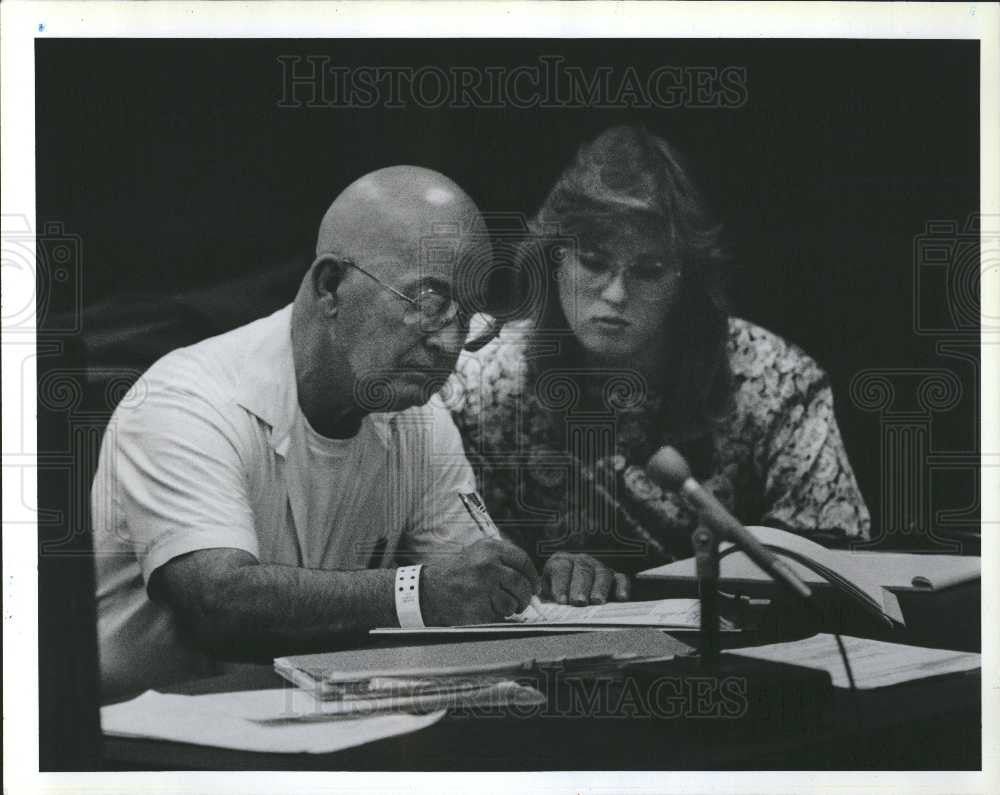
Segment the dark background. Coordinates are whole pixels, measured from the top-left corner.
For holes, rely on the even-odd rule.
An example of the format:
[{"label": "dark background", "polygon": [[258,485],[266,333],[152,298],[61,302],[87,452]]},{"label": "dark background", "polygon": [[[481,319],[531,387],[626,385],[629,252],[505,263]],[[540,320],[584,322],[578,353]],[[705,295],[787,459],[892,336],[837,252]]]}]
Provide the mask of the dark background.
[{"label": "dark background", "polygon": [[[344,186],[370,169],[408,162],[443,171],[465,187],[486,212],[533,212],[579,144],[613,123],[642,122],[686,151],[726,226],[735,261],[730,287],[734,311],[799,343],[827,369],[833,379],[839,420],[878,532],[881,522],[880,436],[884,415],[855,407],[847,390],[853,376],[865,368],[947,368],[961,380],[963,399],[932,417],[931,447],[936,451],[978,451],[976,364],[939,353],[937,344],[956,335],[915,334],[914,283],[921,278],[939,316],[948,303],[946,271],[914,267],[914,244],[928,222],[946,220],[962,227],[978,207],[978,43],[957,41],[361,40],[315,41],[141,40],[41,40],[37,42],[37,222],[55,221],[81,239],[80,285],[85,306],[138,293],[156,297],[226,281],[300,256],[305,267],[324,208]],[[746,68],[746,104],[736,110],[690,107],[649,110],[551,109],[281,108],[284,86],[280,55],[324,56],[341,65],[537,65],[540,55],[560,55],[589,74],[602,65],[645,75],[660,65]],[[948,531],[978,531],[978,472],[943,468],[932,476],[929,515],[887,540],[894,545],[926,544],[938,510],[976,508]],[[914,382],[898,382],[896,408],[913,408]],[[62,310],[58,289],[50,298]]]},{"label": "dark background", "polygon": [[[533,212],[578,145],[614,123],[639,122],[678,145],[696,166],[706,193],[724,221],[735,261],[730,283],[733,311],[801,344],[831,374],[841,428],[882,546],[941,550],[945,535],[958,542],[951,549],[979,554],[978,252],[964,250],[960,232],[979,206],[978,42],[944,41],[408,40],[36,40],[37,221],[46,267],[39,270],[39,452],[42,768],[69,769],[98,765],[91,570],[87,552],[89,474],[113,392],[85,395],[100,367],[147,366],[163,348],[207,335],[203,312],[186,315],[174,297],[212,287],[220,327],[246,309],[249,293],[228,284],[285,263],[305,269],[320,218],[334,196],[359,175],[390,164],[413,163],[440,170],[458,181],[488,213]],[[584,70],[633,65],[641,76],[662,65],[745,68],[748,101],[741,107],[614,110],[583,107],[550,109],[282,108],[283,76],[279,55],[323,55],[342,65],[537,65],[540,55],[559,55]],[[896,400],[881,411],[864,410],[850,395],[852,378],[876,367],[896,390]],[[930,371],[948,371],[958,380],[958,397],[929,415],[917,402],[918,381]],[[885,429],[911,421],[904,466],[891,467],[891,489],[882,473],[891,443]],[[943,256],[932,267],[920,259],[919,245],[928,223],[941,221]],[[80,396],[54,389],[65,373],[84,373]],[[291,283],[267,298],[274,307],[293,299]],[[954,312],[958,289],[965,289],[964,314]],[[70,241],[71,258],[59,260],[63,240]],[[922,286],[919,323],[913,300]],[[56,464],[68,450],[69,472]],[[900,511],[897,500],[921,507]]]}]

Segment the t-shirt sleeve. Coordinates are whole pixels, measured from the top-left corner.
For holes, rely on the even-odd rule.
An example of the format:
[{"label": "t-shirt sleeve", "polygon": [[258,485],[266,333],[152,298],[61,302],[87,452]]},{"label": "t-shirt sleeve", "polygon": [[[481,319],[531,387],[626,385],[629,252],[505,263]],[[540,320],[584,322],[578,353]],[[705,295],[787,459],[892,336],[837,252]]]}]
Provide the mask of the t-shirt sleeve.
[{"label": "t-shirt sleeve", "polygon": [[458,495],[476,491],[475,478],[464,452],[460,436],[447,410],[435,400],[428,406],[432,418],[427,429],[426,443],[429,454],[425,459],[425,464],[416,466],[416,505],[401,543],[404,551],[417,559],[429,562],[434,558],[450,554],[485,537],[478,529]]},{"label": "t-shirt sleeve", "polygon": [[849,461],[834,415],[833,396],[826,374],[810,359],[803,354],[797,368],[784,376],[790,381],[782,385],[780,393],[785,396],[757,452],[757,459],[764,490],[765,505],[761,523],[793,531],[820,540],[868,539],[870,532],[870,516]]},{"label": "t-shirt sleeve", "polygon": [[248,497],[247,477],[240,458],[236,420],[201,396],[168,387],[151,390],[137,405],[118,412],[109,426],[102,451],[102,467],[111,467],[111,477],[101,480],[113,490],[112,503],[122,520],[113,525],[129,537],[122,540],[132,548],[140,564],[144,580],[148,582],[153,571],[174,557],[205,548],[236,548],[257,556],[258,547],[252,511]]}]

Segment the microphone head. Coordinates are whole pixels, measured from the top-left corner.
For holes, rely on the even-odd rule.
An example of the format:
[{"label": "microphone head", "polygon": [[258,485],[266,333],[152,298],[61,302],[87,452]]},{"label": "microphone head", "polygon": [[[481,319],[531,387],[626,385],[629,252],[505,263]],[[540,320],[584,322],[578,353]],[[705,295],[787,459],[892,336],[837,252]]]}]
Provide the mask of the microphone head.
[{"label": "microphone head", "polygon": [[647,475],[655,482],[662,487],[666,487],[675,490],[679,490],[687,479],[691,477],[691,470],[687,463],[677,450],[670,446],[664,446],[649,459],[646,468]]}]

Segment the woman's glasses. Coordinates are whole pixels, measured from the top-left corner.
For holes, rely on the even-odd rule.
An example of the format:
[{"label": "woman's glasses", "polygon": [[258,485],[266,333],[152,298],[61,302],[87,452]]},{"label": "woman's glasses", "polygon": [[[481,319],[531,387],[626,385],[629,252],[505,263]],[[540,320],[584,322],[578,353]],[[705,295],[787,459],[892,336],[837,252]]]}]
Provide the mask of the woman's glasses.
[{"label": "woman's glasses", "polygon": [[[457,320],[461,329],[466,330],[469,325],[470,315],[462,309],[456,299],[428,287],[424,287],[414,296],[410,296],[388,284],[349,258],[340,257],[330,254],[323,254],[318,257],[313,264],[325,259],[335,263],[353,268],[366,276],[407,304],[402,321],[407,325],[418,325],[424,334],[433,334]],[[485,329],[474,338],[465,342],[462,349],[473,353],[479,350],[499,335],[502,324],[492,319]]]},{"label": "woman's glasses", "polygon": [[650,287],[679,274],[678,269],[670,265],[660,257],[642,256],[628,263],[614,264],[613,257],[599,251],[561,246],[555,253],[556,259],[564,268],[566,264],[576,265],[576,281],[585,289],[597,291],[602,290],[617,277],[619,273],[641,287]]}]

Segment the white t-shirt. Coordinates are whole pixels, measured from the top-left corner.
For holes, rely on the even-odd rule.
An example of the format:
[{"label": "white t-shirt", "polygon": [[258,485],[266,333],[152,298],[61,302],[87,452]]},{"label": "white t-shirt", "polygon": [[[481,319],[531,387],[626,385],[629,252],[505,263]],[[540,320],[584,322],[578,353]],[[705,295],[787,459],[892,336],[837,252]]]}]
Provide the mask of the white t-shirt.
[{"label": "white t-shirt", "polygon": [[260,562],[318,569],[358,569],[393,565],[396,552],[404,549],[427,561],[480,539],[457,494],[474,490],[474,479],[451,416],[437,400],[401,413],[367,415],[356,437],[342,442],[313,437],[299,409],[291,348],[289,306],[273,315],[204,342],[172,352],[152,366],[119,404],[105,433],[92,492],[100,663],[105,698],[214,671],[215,664],[182,639],[171,611],[147,598],[146,586],[153,571],[174,557],[204,548],[238,548],[253,554]]},{"label": "white t-shirt", "polygon": [[[329,439],[318,434],[300,411],[297,419],[305,438],[302,466],[307,478],[305,519],[308,529],[305,537],[309,543],[318,542],[316,547],[303,550],[305,560],[323,559],[332,563],[345,560],[359,565],[366,552],[370,553],[364,567],[377,567],[383,562],[377,558],[380,549],[375,546],[383,535],[381,524],[369,520],[378,513],[371,510],[372,503],[380,504],[379,490],[358,488],[356,484],[377,482],[384,475],[377,435],[370,418],[365,418],[357,434],[349,439]],[[353,527],[353,532],[336,532],[336,528]],[[357,522],[369,519],[367,527],[361,528]]]}]

